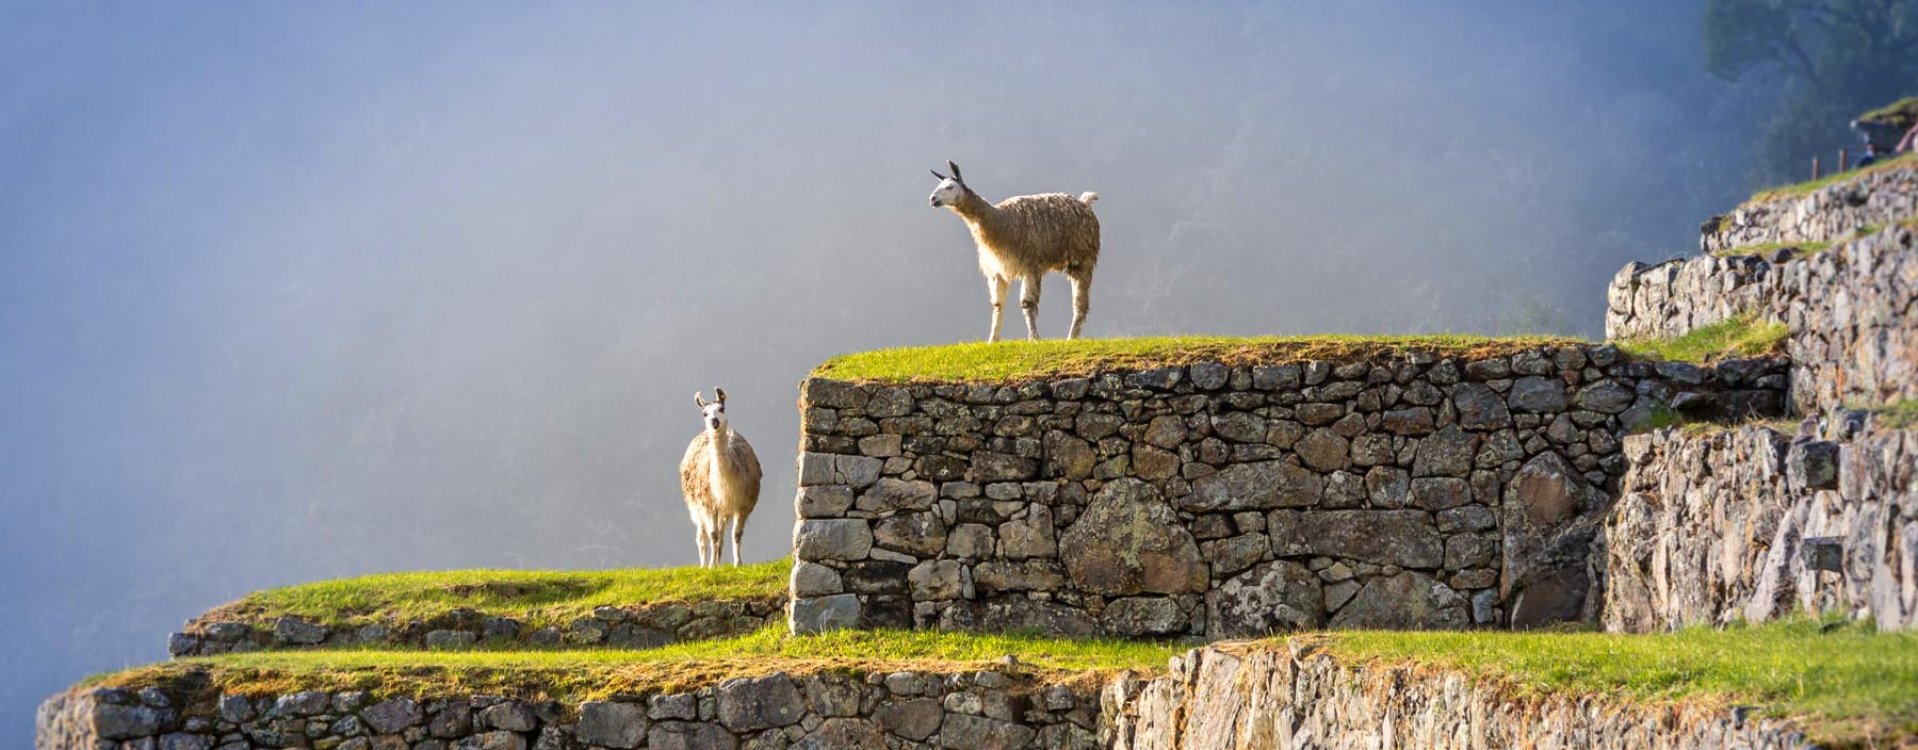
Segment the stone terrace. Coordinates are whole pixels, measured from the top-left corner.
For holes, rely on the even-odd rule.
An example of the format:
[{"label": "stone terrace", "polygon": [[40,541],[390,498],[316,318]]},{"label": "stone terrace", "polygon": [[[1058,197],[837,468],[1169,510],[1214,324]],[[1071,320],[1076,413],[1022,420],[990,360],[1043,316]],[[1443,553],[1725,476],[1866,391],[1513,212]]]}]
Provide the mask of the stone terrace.
[{"label": "stone terrace", "polygon": [[1711,367],[1628,360],[1611,346],[1566,345],[1474,359],[1415,350],[1368,359],[1233,366],[1211,363],[1008,384],[852,383],[814,378],[802,385],[803,430],[790,622],[797,633],[837,627],[907,627],[964,630],[1038,629],[1049,634],[1228,637],[1310,627],[1456,628],[1596,618],[1588,549],[1625,464],[1618,438],[1669,409],[1703,419],[1778,413],[1787,379],[1782,360],[1733,360]]}]

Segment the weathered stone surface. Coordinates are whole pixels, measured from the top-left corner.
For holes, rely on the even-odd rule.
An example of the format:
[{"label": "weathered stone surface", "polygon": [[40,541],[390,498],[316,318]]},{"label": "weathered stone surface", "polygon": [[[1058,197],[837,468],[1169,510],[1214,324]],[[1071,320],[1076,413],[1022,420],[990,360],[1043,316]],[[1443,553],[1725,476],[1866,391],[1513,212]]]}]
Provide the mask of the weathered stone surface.
[{"label": "weathered stone surface", "polygon": [[1433,577],[1414,571],[1406,571],[1394,576],[1376,578],[1368,583],[1343,607],[1333,616],[1329,624],[1333,629],[1346,628],[1405,629],[1415,630],[1463,628],[1470,623],[1466,599]]},{"label": "weathered stone surface", "polygon": [[929,512],[898,514],[881,519],[872,528],[873,545],[923,558],[942,553],[947,543],[946,525],[937,514]]},{"label": "weathered stone surface", "polygon": [[1102,631],[1127,636],[1163,636],[1184,633],[1187,628],[1187,617],[1178,605],[1170,599],[1162,597],[1131,597],[1112,600],[1101,616]]},{"label": "weathered stone surface", "polygon": [[789,629],[796,634],[807,634],[856,627],[863,607],[857,594],[848,593],[812,598],[796,598],[789,604]]},{"label": "weathered stone surface", "polygon": [[1508,426],[1512,420],[1504,398],[1482,383],[1464,382],[1454,386],[1451,392],[1452,400],[1457,411],[1460,426],[1472,430],[1495,429]]},{"label": "weathered stone surface", "polygon": [[1051,509],[1043,505],[1034,505],[1029,508],[1027,517],[1007,522],[999,527],[998,534],[1000,540],[999,555],[1013,560],[1038,557],[1051,558],[1058,552]]},{"label": "weathered stone surface", "polygon": [[1230,579],[1206,596],[1208,633],[1217,637],[1248,637],[1320,627],[1325,621],[1325,605],[1319,577],[1301,564],[1285,559],[1261,565]]},{"label": "weathered stone surface", "polygon": [[1188,511],[1201,512],[1307,506],[1317,502],[1323,494],[1324,480],[1317,474],[1299,465],[1277,461],[1235,464],[1220,472],[1200,478],[1193,485],[1193,491],[1179,501],[1181,508]]},{"label": "weathered stone surface", "polygon": [[1565,384],[1561,381],[1540,376],[1529,376],[1515,379],[1508,395],[1508,404],[1513,412],[1548,413],[1563,411],[1568,403]]},{"label": "weathered stone surface", "polygon": [[815,561],[864,559],[873,546],[872,528],[866,521],[859,519],[807,519],[796,522],[794,534],[794,556],[801,560]]},{"label": "weathered stone surface", "polygon": [[876,513],[906,510],[926,510],[932,507],[937,497],[936,487],[929,481],[904,481],[888,477],[879,479],[858,497],[857,507],[861,510]]},{"label": "weathered stone surface", "polygon": [[1464,477],[1470,472],[1479,439],[1476,435],[1464,432],[1451,425],[1419,441],[1413,467],[1413,477],[1445,476]]},{"label": "weathered stone surface", "polygon": [[650,721],[644,706],[632,703],[594,701],[583,703],[580,708],[580,719],[574,732],[581,743],[622,750],[632,750],[639,747],[646,738]]},{"label": "weathered stone surface", "polygon": [[794,596],[803,597],[815,597],[843,593],[844,587],[840,572],[820,564],[803,561],[796,561],[791,574],[790,589]]},{"label": "weathered stone surface", "polygon": [[1074,584],[1082,590],[1109,595],[1196,593],[1206,590],[1209,574],[1194,541],[1155,488],[1136,480],[1121,480],[1103,487],[1093,502],[1061,538],[1061,557]]},{"label": "weathered stone surface", "polygon": [[315,645],[323,642],[329,632],[327,628],[293,617],[280,617],[275,623],[274,632],[276,640],[283,644],[296,645]]},{"label": "weathered stone surface", "polygon": [[938,700],[926,698],[886,702],[874,711],[874,722],[887,732],[913,741],[924,741],[938,731],[944,718],[944,712]]},{"label": "weathered stone surface", "polygon": [[738,740],[733,733],[718,725],[706,722],[667,721],[655,724],[648,733],[645,747],[650,750],[730,750],[739,746]]},{"label": "weathered stone surface", "polygon": [[939,747],[951,750],[1017,750],[1028,746],[1037,734],[1031,728],[1018,724],[984,717],[950,713],[945,719],[939,737]]},{"label": "weathered stone surface", "polygon": [[1330,430],[1321,428],[1310,432],[1293,446],[1294,451],[1307,466],[1320,471],[1329,471],[1346,467],[1349,463],[1349,441]]},{"label": "weathered stone surface", "polygon": [[796,724],[803,716],[805,707],[798,688],[784,672],[761,678],[744,678],[729,680],[720,684],[716,690],[718,721],[732,731],[751,731]]},{"label": "weathered stone surface", "polygon": [[1101,699],[1102,737],[1120,750],[1173,750],[1177,748],[1429,748],[1433,747],[1538,748],[1665,748],[1669,750],[1714,750],[1727,747],[1808,750],[1812,746],[1790,722],[1740,715],[1717,707],[1629,702],[1602,695],[1514,695],[1507,688],[1444,671],[1379,668],[1341,662],[1322,650],[1264,646],[1224,648],[1206,647],[1172,659],[1169,674],[1152,679],[1118,679],[1108,685]]},{"label": "weathered stone surface", "polygon": [[1355,559],[1382,565],[1395,565],[1408,568],[1437,569],[1443,562],[1443,541],[1425,512],[1410,510],[1335,510],[1310,512],[1277,511],[1268,526],[1275,554],[1284,557],[1313,555]]},{"label": "weathered stone surface", "polygon": [[369,728],[376,734],[395,734],[409,727],[419,725],[425,718],[417,703],[410,698],[397,697],[376,703],[362,710],[359,715]]}]

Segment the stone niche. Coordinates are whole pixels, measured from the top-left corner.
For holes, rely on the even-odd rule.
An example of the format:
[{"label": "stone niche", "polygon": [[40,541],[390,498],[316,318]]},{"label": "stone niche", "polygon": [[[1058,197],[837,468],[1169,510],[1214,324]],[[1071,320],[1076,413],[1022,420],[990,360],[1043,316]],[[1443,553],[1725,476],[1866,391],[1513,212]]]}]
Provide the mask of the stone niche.
[{"label": "stone niche", "polygon": [[1474,358],[1411,349],[1365,359],[1232,365],[1213,362],[1009,383],[856,383],[813,378],[802,385],[802,435],[789,618],[793,631],[894,627],[1087,635],[1236,637],[1316,627],[1448,628],[1514,626],[1597,618],[1591,547],[1625,464],[1619,438],[1669,409],[1701,418],[1734,418],[1782,411],[1787,379],[1783,360],[1737,360],[1710,367],[1630,360],[1608,345],[1566,345]]}]

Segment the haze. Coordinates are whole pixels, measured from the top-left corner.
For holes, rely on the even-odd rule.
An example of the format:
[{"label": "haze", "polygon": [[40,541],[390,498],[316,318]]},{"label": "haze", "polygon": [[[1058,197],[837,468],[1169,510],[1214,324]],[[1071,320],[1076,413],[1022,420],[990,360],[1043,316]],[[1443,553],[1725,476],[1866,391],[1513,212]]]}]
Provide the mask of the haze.
[{"label": "haze", "polygon": [[[0,735],[26,741],[37,701],[88,674],[164,658],[165,635],[197,612],[257,588],[373,571],[481,566],[553,568],[688,564],[696,555],[673,472],[698,423],[693,391],[724,385],[734,425],[757,445],[768,479],[745,544],[748,560],[782,557],[791,530],[797,382],[821,359],[850,350],[982,339],[989,315],[970,240],[955,215],[926,206],[934,168],[953,158],[985,196],[1098,190],[1105,237],[1087,335],[1554,331],[1598,336],[1604,283],[1627,259],[1668,257],[1694,248],[1698,221],[1741,197],[1751,94],[1711,82],[1698,64],[1699,8],[1650,0],[1574,8],[1520,1],[1442,4],[1409,1],[1241,4],[786,4],[774,10],[658,4],[14,4],[0,30],[0,673]],[[1045,336],[1064,333],[1070,294],[1055,275],[1042,303]]]}]

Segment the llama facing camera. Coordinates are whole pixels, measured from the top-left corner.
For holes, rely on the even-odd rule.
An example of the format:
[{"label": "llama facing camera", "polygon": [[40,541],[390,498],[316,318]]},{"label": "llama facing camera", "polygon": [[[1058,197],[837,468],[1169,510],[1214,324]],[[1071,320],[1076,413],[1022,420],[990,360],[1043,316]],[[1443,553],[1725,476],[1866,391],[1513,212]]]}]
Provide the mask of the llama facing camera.
[{"label": "llama facing camera", "polygon": [[762,477],[761,467],[754,451],[746,439],[731,428],[725,410],[727,396],[723,389],[715,387],[716,400],[708,403],[699,392],[695,392],[695,402],[702,411],[703,429],[691,442],[680,465],[682,492],[694,525],[701,567],[717,567],[723,547],[723,530],[731,523],[732,559],[734,566],[740,565],[740,542],[747,519],[756,505]]},{"label": "llama facing camera", "polygon": [[950,208],[967,223],[977,246],[980,268],[986,280],[993,310],[988,342],[998,342],[1002,326],[1004,297],[1011,279],[1021,279],[1022,292],[1020,304],[1028,328],[1028,340],[1037,340],[1037,313],[1043,275],[1054,270],[1064,273],[1072,284],[1073,316],[1067,339],[1079,337],[1089,305],[1089,289],[1100,250],[1100,226],[1092,207],[1099,194],[1087,191],[1076,198],[1062,193],[1016,196],[992,205],[966,185],[955,162],[948,161],[951,177],[932,171],[941,181],[930,196],[930,206]]}]

